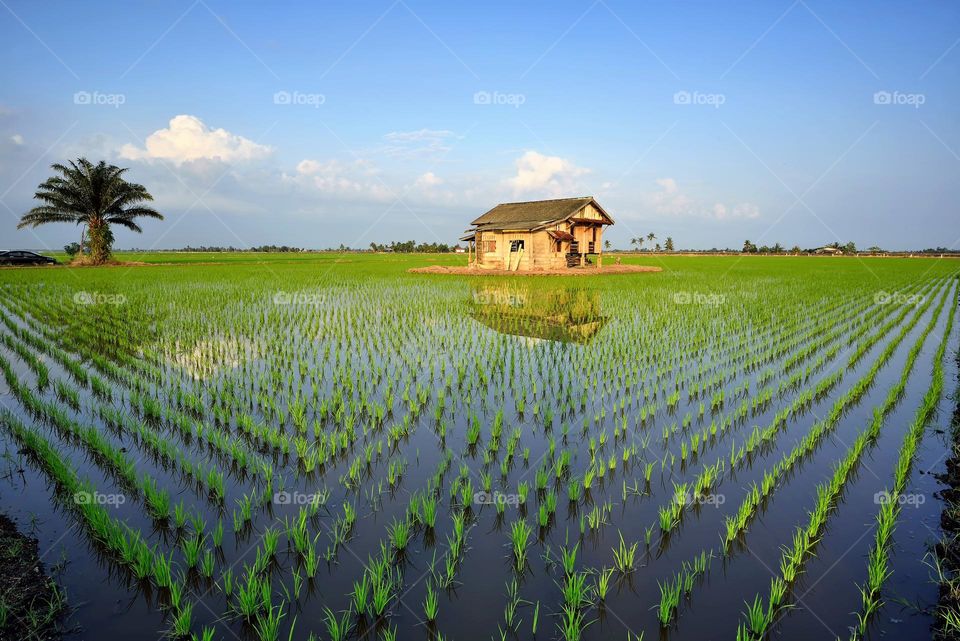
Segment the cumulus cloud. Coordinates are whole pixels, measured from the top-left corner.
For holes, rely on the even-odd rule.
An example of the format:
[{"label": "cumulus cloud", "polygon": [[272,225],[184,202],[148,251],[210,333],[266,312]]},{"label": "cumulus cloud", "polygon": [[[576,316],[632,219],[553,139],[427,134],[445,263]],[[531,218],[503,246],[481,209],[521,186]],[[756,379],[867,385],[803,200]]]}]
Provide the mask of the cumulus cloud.
[{"label": "cumulus cloud", "polygon": [[711,205],[703,202],[689,195],[682,190],[675,179],[667,177],[655,179],[659,188],[645,196],[648,206],[658,214],[679,217],[687,216],[719,220],[746,219],[755,219],[761,215],[757,205],[747,202],[730,205],[720,202],[715,202]]},{"label": "cumulus cloud", "polygon": [[417,178],[415,182],[415,186],[421,188],[429,188],[441,185],[444,181],[432,172],[428,171]]},{"label": "cumulus cloud", "polygon": [[673,178],[660,178],[655,181],[661,190],[654,192],[651,196],[653,206],[657,213],[671,215],[680,215],[689,213],[694,204],[692,199],[688,196],[680,191],[678,184]]},{"label": "cumulus cloud", "polygon": [[222,128],[212,129],[196,116],[188,115],[178,115],[171,119],[167,128],[157,130],[148,136],[142,149],[130,144],[124,145],[120,150],[120,157],[131,160],[146,160],[159,159],[171,161],[178,165],[185,162],[201,160],[214,160],[228,163],[248,161],[265,157],[272,153],[272,149],[268,146],[258,144],[242,136],[229,132]]},{"label": "cumulus cloud", "polygon": [[10,137],[11,142],[18,146],[22,146],[24,143],[24,139],[22,135],[18,134],[15,134]]},{"label": "cumulus cloud", "polygon": [[305,159],[297,164],[295,176],[284,175],[285,181],[316,189],[330,195],[343,196],[353,196],[375,200],[386,200],[394,193],[376,176],[378,172],[375,166],[367,160],[359,159],[347,163],[336,159],[322,161],[311,159]]},{"label": "cumulus cloud", "polygon": [[590,173],[589,169],[576,166],[572,161],[556,156],[548,156],[531,150],[526,152],[515,161],[516,175],[506,180],[506,184],[512,189],[515,195],[527,193],[552,196],[563,196],[570,195],[576,189],[578,177]]}]

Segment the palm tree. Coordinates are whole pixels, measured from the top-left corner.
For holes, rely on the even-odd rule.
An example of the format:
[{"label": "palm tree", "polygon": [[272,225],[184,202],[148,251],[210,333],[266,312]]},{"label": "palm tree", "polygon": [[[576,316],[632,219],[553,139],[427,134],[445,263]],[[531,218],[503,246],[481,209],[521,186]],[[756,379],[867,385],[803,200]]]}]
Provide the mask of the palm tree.
[{"label": "palm tree", "polygon": [[652,242],[656,239],[656,235],[653,233],[648,233],[647,238],[648,241]]},{"label": "palm tree", "polygon": [[128,182],[122,178],[127,169],[109,165],[102,161],[95,165],[84,158],[68,162],[68,166],[57,163],[50,167],[59,174],[48,179],[38,187],[35,198],[43,203],[23,215],[17,228],[32,227],[57,222],[69,222],[86,226],[91,258],[95,264],[101,264],[110,259],[114,237],[109,225],[116,224],[142,234],[142,229],[134,220],[139,217],[163,219],[162,215],[152,208],[139,204],[154,199],[143,185]]}]

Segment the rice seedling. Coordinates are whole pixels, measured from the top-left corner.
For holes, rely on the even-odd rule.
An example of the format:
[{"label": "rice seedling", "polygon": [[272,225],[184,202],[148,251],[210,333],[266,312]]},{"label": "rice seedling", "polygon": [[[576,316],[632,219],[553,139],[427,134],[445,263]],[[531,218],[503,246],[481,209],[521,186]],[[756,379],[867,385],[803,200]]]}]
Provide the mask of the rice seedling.
[{"label": "rice seedling", "polygon": [[618,547],[613,549],[614,561],[614,568],[620,573],[625,574],[633,571],[635,563],[636,552],[638,545],[636,542],[629,546],[626,545],[622,533],[618,531],[619,541]]},{"label": "rice seedling", "polygon": [[511,527],[510,536],[515,567],[519,572],[523,569],[526,563],[528,542],[532,531],[525,520],[521,519],[514,522]]},{"label": "rice seedling", "polygon": [[[606,318],[586,340],[530,340],[530,324],[515,317],[528,305],[496,306],[501,325],[492,327],[479,304],[462,314],[464,290],[486,291],[486,284],[387,277],[362,259],[359,276],[334,266],[339,282],[319,284],[290,267],[277,266],[292,288],[318,296],[323,305],[272,304],[276,283],[260,268],[241,280],[177,275],[160,284],[129,274],[143,293],[92,270],[90,279],[128,291],[132,304],[119,310],[76,308],[54,271],[43,288],[0,272],[0,338],[0,372],[14,410],[0,416],[3,430],[44,474],[71,493],[85,489],[70,464],[123,491],[128,502],[118,514],[98,505],[70,505],[86,534],[134,578],[162,591],[170,635],[218,638],[237,617],[253,639],[297,638],[290,609],[327,638],[407,638],[412,622],[397,617],[421,544],[435,552],[421,605],[426,621],[438,622],[441,591],[486,589],[489,545],[471,545],[472,532],[507,534],[511,571],[497,637],[518,634],[528,605],[532,634],[539,634],[540,603],[549,606],[560,638],[581,639],[591,606],[621,612],[631,591],[618,588],[649,576],[668,576],[645,622],[670,627],[677,638],[697,638],[700,624],[679,615],[681,604],[710,593],[746,610],[735,636],[752,640],[790,622],[777,616],[818,547],[831,544],[826,524],[842,508],[842,490],[898,400],[909,398],[916,363],[939,360],[917,339],[931,335],[950,350],[957,284],[949,268],[893,259],[876,267],[889,287],[919,302],[877,303],[873,278],[841,269],[833,280],[773,261],[753,274],[690,267],[640,288],[617,282],[503,286],[531,301],[553,291],[560,301],[549,317],[594,316],[598,300]],[[768,535],[754,524],[771,505],[783,514],[779,493],[809,477],[805,462],[839,458],[823,484],[810,486],[802,524],[781,542],[779,570],[765,594],[744,596],[722,576],[705,582],[714,550],[729,564],[743,563],[742,547]],[[847,587],[862,605],[852,624],[860,636],[880,609],[893,565],[890,543],[901,511],[893,504],[880,506],[859,579]],[[894,499],[905,493],[924,423],[942,395],[942,381],[922,401],[885,488]],[[904,365],[850,449],[831,457],[832,438],[896,361]],[[715,308],[665,303],[679,286],[725,294],[727,303]],[[701,548],[685,529],[700,528],[714,522],[723,545]],[[443,623],[458,638],[463,601],[445,600]],[[579,568],[608,546],[617,527],[609,568]],[[478,507],[476,490],[498,498],[492,511]],[[549,575],[558,582],[548,588],[523,578]],[[565,541],[563,524],[572,522],[580,537]],[[192,593],[186,580],[203,582],[210,593]],[[663,553],[678,541],[690,558]],[[711,513],[717,496],[735,501]],[[149,527],[134,530],[138,510]],[[567,505],[556,505],[566,485]],[[359,570],[354,554],[369,559]]]},{"label": "rice seedling", "polygon": [[438,614],[439,604],[437,595],[433,588],[432,583],[428,581],[426,590],[427,590],[426,596],[423,605],[424,613],[427,621],[432,622],[436,621]]},{"label": "rice seedling", "polygon": [[661,584],[658,582],[660,589],[661,597],[658,610],[658,617],[662,626],[668,625],[671,621],[678,607],[682,590],[682,586],[679,580],[675,579]]},{"label": "rice seedling", "polygon": [[324,607],[324,621],[330,641],[345,641],[348,637],[352,630],[353,626],[350,620],[350,611],[343,612],[339,619],[330,608]]}]

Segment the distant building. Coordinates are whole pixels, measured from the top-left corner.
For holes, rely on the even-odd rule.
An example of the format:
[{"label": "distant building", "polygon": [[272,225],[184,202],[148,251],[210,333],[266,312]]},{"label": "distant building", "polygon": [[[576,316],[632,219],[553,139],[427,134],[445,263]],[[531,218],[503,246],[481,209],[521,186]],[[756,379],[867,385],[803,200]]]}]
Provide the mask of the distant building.
[{"label": "distant building", "polygon": [[590,261],[589,256],[595,255],[598,268],[602,260],[602,235],[604,226],[614,224],[612,217],[590,196],[583,197],[499,204],[472,222],[472,228],[459,240],[467,242],[470,265],[482,269],[499,269],[513,271],[526,271],[583,267]]},{"label": "distant building", "polygon": [[454,252],[459,254],[466,253],[467,250],[463,247],[459,245],[456,245],[453,249]]},{"label": "distant building", "polygon": [[830,246],[826,246],[815,249],[814,252],[816,254],[841,255],[844,253],[841,249],[836,247]]}]

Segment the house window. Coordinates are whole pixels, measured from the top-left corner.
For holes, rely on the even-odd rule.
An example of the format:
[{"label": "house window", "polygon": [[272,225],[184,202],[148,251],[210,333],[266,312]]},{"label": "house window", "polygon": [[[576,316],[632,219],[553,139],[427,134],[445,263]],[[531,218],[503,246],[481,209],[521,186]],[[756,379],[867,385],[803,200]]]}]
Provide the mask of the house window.
[{"label": "house window", "polygon": [[516,252],[520,250],[524,249],[524,240],[512,240],[510,246],[510,252]]},{"label": "house window", "polygon": [[487,240],[483,242],[483,251],[486,253],[496,253],[496,240]]}]

